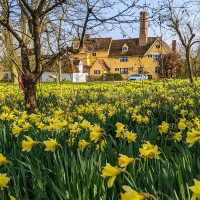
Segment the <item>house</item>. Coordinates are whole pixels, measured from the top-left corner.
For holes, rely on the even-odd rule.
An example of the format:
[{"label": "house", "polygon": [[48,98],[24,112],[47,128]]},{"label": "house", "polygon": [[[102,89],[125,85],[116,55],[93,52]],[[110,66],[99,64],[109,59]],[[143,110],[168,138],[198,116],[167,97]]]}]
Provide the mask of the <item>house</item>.
[{"label": "house", "polygon": [[[90,69],[88,75],[96,77],[101,76],[106,73],[120,73],[124,79],[133,74],[148,74],[156,77],[158,73],[158,61],[160,60],[161,56],[170,52],[174,49],[176,49],[175,45],[176,45],[175,41],[172,42],[173,47],[172,48],[164,41],[158,37],[148,37],[148,12],[144,11],[140,13],[140,29],[139,38],[135,38],[114,40],[111,38],[92,38],[87,34],[84,40],[83,47],[81,51],[77,56],[78,58],[86,61],[87,65]],[[79,49],[79,40],[75,39],[72,44],[74,49]]]},{"label": "house", "polygon": [[88,75],[88,71],[87,66],[83,64],[83,63],[80,59],[72,58],[71,59],[66,56],[64,56],[61,58],[60,65],[60,70],[59,70],[59,66],[55,65],[45,69],[41,77],[41,81],[44,82],[52,82],[59,78],[59,71],[62,71],[61,72],[61,80],[66,80],[72,82],[86,82],[86,78]]}]

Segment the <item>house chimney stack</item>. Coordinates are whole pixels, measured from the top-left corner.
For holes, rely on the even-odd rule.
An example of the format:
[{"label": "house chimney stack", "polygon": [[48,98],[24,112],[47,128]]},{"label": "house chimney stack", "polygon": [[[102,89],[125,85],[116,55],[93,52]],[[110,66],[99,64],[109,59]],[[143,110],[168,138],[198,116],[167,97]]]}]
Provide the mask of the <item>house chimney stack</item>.
[{"label": "house chimney stack", "polygon": [[148,36],[148,13],[146,11],[142,11],[141,13],[140,11],[140,31],[139,40],[139,44],[140,46],[145,45],[147,44]]},{"label": "house chimney stack", "polygon": [[175,54],[176,52],[176,40],[172,40],[172,50]]}]

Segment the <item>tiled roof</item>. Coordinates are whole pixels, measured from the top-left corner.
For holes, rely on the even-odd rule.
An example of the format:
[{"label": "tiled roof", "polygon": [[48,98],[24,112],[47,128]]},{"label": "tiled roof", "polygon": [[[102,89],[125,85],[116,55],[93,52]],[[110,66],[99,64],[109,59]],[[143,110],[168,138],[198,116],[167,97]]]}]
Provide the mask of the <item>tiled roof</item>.
[{"label": "tiled roof", "polygon": [[110,69],[104,60],[105,59],[97,59],[100,64],[103,68],[105,70],[109,72],[110,72]]},{"label": "tiled roof", "polygon": [[163,47],[164,46],[167,50],[167,51],[171,52],[172,50],[171,46],[170,48],[169,46],[166,42],[162,40]]},{"label": "tiled roof", "polygon": [[108,51],[110,46],[110,44],[112,40],[112,38],[86,38],[88,39],[84,40],[83,49],[86,51]]},{"label": "tiled roof", "polygon": [[[148,37],[148,40],[147,45],[140,46],[139,43],[139,38],[123,39],[117,40],[113,40],[111,45],[110,52],[109,56],[113,57],[114,56],[129,56],[140,55],[144,55],[147,51],[152,45],[155,41],[156,41],[157,37]],[[122,52],[122,46],[126,43],[128,46],[128,51],[126,52]]]}]

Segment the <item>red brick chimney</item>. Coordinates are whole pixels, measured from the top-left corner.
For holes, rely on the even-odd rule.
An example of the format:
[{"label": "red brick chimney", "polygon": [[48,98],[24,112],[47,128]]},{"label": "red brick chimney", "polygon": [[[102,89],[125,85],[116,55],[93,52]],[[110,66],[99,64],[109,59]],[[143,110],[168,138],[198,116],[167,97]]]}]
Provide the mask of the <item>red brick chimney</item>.
[{"label": "red brick chimney", "polygon": [[146,11],[142,11],[141,13],[140,11],[140,28],[139,41],[139,45],[145,45],[147,44],[148,36],[148,13]]},{"label": "red brick chimney", "polygon": [[176,52],[176,40],[172,40],[172,50],[175,54]]}]

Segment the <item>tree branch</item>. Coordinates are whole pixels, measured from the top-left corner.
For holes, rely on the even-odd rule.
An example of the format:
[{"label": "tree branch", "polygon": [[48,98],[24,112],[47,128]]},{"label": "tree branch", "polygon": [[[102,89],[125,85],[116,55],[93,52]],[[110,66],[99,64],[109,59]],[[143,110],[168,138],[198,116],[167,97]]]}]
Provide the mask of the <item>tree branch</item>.
[{"label": "tree branch", "polygon": [[25,7],[30,13],[32,16],[34,13],[34,11],[28,4],[25,0],[20,0],[20,2],[22,2]]},{"label": "tree branch", "polygon": [[21,37],[16,33],[10,25],[4,22],[2,21],[4,20],[0,20],[0,24],[4,27],[17,39],[20,44],[24,42],[23,41]]},{"label": "tree branch", "polygon": [[55,8],[59,6],[60,5],[62,5],[65,1],[66,3],[66,0],[62,0],[58,2],[53,5],[45,10],[46,11],[41,12],[40,17],[44,16],[45,15],[51,11]]}]

